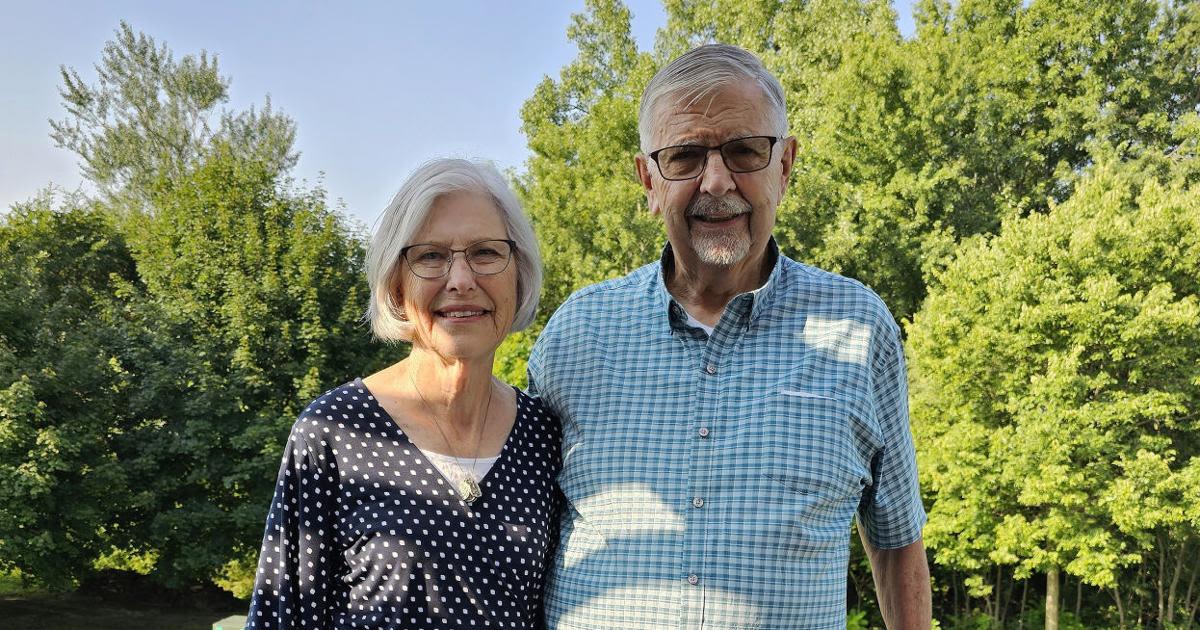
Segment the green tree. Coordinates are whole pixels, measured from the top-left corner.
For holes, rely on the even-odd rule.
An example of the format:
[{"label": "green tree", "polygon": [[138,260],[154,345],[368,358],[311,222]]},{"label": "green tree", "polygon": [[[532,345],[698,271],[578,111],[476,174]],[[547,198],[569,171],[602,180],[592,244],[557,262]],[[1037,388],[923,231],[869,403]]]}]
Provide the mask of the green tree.
[{"label": "green tree", "polygon": [[146,515],[144,539],[159,555],[158,573],[174,583],[210,576],[234,557],[242,560],[241,570],[256,552],[284,438],[304,404],[328,388],[367,370],[395,352],[372,345],[361,317],[366,305],[362,235],[346,226],[343,218],[325,206],[322,191],[291,191],[274,165],[245,157],[226,143],[215,143],[188,177],[173,181],[151,196],[155,213],[141,218],[127,237],[148,297],[142,346],[153,350],[143,367],[148,377],[139,388],[139,414],[157,428],[143,438],[137,467],[153,500]]},{"label": "green tree", "polygon": [[838,65],[811,89],[816,112],[796,128],[800,141],[796,194],[784,204],[793,210],[780,216],[781,229],[797,241],[796,249],[819,265],[860,279],[879,290],[900,319],[918,309],[931,274],[944,264],[957,242],[972,235],[995,233],[1005,216],[1047,211],[1048,203],[1069,197],[1077,174],[1095,160],[1087,148],[1097,141],[1119,147],[1126,157],[1167,148],[1170,126],[1200,103],[1200,76],[1196,72],[1196,3],[1161,3],[1155,0],[1080,2],[1021,2],[1017,0],[969,0],[959,3],[928,1],[918,3],[916,36],[903,41],[881,25],[845,38]]},{"label": "green tree", "polygon": [[14,206],[0,221],[0,570],[17,568],[56,588],[65,588],[89,569],[92,561],[124,536],[123,523],[128,519],[136,491],[121,461],[121,436],[137,424],[122,404],[132,383],[122,357],[113,350],[122,346],[127,331],[122,318],[133,296],[125,291],[136,283],[134,263],[119,233],[105,214],[78,200],[68,199],[57,209],[49,191],[28,202]]},{"label": "green tree", "polygon": [[[296,189],[288,176],[295,159],[293,121],[270,110],[240,112],[218,111],[229,83],[206,52],[176,62],[167,47],[123,23],[102,54],[97,85],[87,86],[75,72],[63,71],[64,122],[52,123],[56,142],[80,154],[84,174],[104,193],[94,212],[124,256],[123,273],[114,276],[98,257],[73,256],[76,272],[113,280],[89,290],[99,297],[90,314],[111,319],[116,332],[105,334],[65,317],[59,337],[46,333],[41,355],[12,357],[13,384],[4,412],[47,430],[6,434],[0,442],[14,450],[87,428],[107,467],[79,455],[59,465],[78,474],[100,470],[112,478],[109,492],[95,492],[96,503],[108,509],[77,521],[91,526],[93,539],[75,550],[71,576],[111,549],[153,559],[155,576],[168,584],[183,585],[213,578],[244,595],[287,432],[305,403],[327,388],[396,358],[401,350],[373,345],[360,319],[368,298],[363,275],[363,230],[326,205],[323,189]],[[63,354],[76,334],[91,342],[113,384],[90,375],[89,366],[49,370],[40,364]],[[43,404],[50,386],[107,403],[88,407]],[[71,495],[91,486],[42,474],[43,493]],[[18,541],[22,523],[0,523],[0,541]],[[12,283],[20,280],[23,261],[5,262]],[[44,565],[23,565],[35,577],[56,578]],[[40,240],[53,253],[53,237]]]},{"label": "green tree", "polygon": [[297,158],[293,145],[295,126],[291,120],[272,111],[269,99],[261,111],[216,112],[216,108],[228,100],[229,79],[219,74],[217,58],[203,51],[176,61],[168,48],[122,21],[113,40],[107,42],[96,67],[97,83],[89,86],[75,70],[62,66],[60,95],[67,114],[63,120],[50,122],[55,143],[80,155],[83,176],[111,198],[126,195],[140,210],[152,188],[185,177],[213,143],[226,142],[232,151],[251,161],[260,161],[279,173],[292,168]]},{"label": "green tree", "polygon": [[[1196,193],[1194,136],[1176,153],[1123,162],[1116,151],[1105,152],[1068,199],[1046,213],[1006,221],[999,237],[972,240],[937,277],[938,283],[908,329],[914,430],[922,465],[923,486],[932,503],[926,537],[939,563],[971,574],[976,595],[988,594],[990,568],[1010,565],[1019,580],[1038,572],[1047,576],[1047,627],[1055,627],[1061,573],[1111,593],[1118,623],[1167,623],[1195,609],[1197,595],[1179,590],[1180,580],[1195,579],[1196,567],[1160,561],[1189,553],[1200,541],[1193,499],[1200,490],[1194,483],[1200,462],[1200,436],[1195,429],[1195,410],[1200,400],[1200,204]],[[1162,604],[1155,610],[1135,610],[1128,588],[1138,571],[1148,572]]]},{"label": "green tree", "polygon": [[636,111],[642,87],[655,70],[649,56],[638,51],[630,33],[630,12],[617,0],[588,0],[586,13],[573,16],[567,35],[579,48],[579,56],[561,71],[558,81],[546,76],[522,107],[522,121],[531,154],[522,173],[515,175],[516,189],[535,226],[543,253],[546,281],[539,320],[528,330],[510,337],[497,354],[498,370],[510,382],[525,383],[525,359],[544,321],[572,291],[601,280],[622,275],[657,258],[665,241],[660,225],[646,210],[645,199],[633,165],[638,146]]}]

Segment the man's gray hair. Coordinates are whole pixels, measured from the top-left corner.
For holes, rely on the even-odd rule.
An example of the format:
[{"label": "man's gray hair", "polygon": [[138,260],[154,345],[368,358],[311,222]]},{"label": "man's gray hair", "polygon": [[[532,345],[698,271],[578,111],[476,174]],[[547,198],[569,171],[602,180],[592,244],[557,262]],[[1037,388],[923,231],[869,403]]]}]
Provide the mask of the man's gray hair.
[{"label": "man's gray hair", "polygon": [[728,85],[746,79],[752,79],[762,87],[770,108],[772,132],[781,137],[788,135],[787,113],[784,91],[778,79],[765,67],[757,56],[739,47],[726,44],[709,44],[695,48],[675,59],[656,73],[644,89],[639,110],[639,139],[642,151],[647,153],[657,147],[649,146],[656,115],[664,100],[671,96],[670,105],[686,107]]},{"label": "man's gray hair", "polygon": [[459,159],[436,159],[421,166],[409,176],[382,214],[367,250],[367,277],[371,295],[366,317],[376,338],[387,341],[412,341],[413,325],[402,316],[402,301],[399,294],[401,266],[401,249],[409,244],[423,226],[438,198],[455,193],[477,193],[491,198],[501,215],[509,238],[516,243],[514,255],[517,272],[517,304],[511,331],[519,331],[531,324],[536,314],[543,280],[540,252],[532,226],[519,201],[501,174],[489,163]]}]

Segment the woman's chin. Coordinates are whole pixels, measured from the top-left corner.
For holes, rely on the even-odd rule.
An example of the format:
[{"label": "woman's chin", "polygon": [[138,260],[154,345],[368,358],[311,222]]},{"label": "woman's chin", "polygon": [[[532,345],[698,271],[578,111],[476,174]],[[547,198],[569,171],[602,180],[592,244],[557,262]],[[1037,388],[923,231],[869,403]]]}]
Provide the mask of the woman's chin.
[{"label": "woman's chin", "polygon": [[450,359],[462,361],[490,359],[503,339],[496,339],[495,335],[478,334],[474,335],[454,334],[456,335],[437,335],[434,341],[427,349],[445,359]]}]

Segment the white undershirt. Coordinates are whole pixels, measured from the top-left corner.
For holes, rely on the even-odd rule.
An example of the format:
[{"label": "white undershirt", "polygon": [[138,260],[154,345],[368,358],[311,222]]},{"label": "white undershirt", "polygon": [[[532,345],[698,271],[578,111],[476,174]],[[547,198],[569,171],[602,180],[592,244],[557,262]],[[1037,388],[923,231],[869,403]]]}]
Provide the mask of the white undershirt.
[{"label": "white undershirt", "polygon": [[715,326],[709,326],[701,322],[695,318],[689,313],[681,307],[684,313],[687,317],[687,324],[690,326],[699,328],[705,331],[708,336],[712,336]]},{"label": "white undershirt", "polygon": [[453,480],[459,477],[456,471],[462,471],[470,474],[478,484],[498,460],[499,456],[475,458],[465,458],[446,455],[419,448],[423,455],[442,473],[443,477]]},{"label": "white undershirt", "polygon": [[[694,317],[680,304],[679,306],[681,311],[686,315],[687,319],[686,323],[690,326],[699,328],[705,331],[707,335],[711,337],[716,327],[707,325],[701,322]],[[756,299],[763,287],[760,287],[750,292]]]}]

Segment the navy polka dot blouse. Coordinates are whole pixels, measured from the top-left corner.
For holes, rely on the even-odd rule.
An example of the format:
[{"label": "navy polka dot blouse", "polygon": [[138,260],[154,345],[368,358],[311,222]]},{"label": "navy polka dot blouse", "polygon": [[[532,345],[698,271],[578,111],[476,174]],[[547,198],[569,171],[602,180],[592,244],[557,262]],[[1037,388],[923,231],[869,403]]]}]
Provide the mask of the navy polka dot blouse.
[{"label": "navy polka dot blouse", "polygon": [[560,466],[560,425],[538,402],[517,390],[518,410],[514,425],[496,463],[480,484],[482,496],[468,505],[421,453],[358,380],[330,391],[309,405],[293,427],[285,451],[265,531],[247,624],[252,629],[299,628],[324,629],[373,628],[540,628],[543,577],[554,547],[561,499],[554,481]]}]

